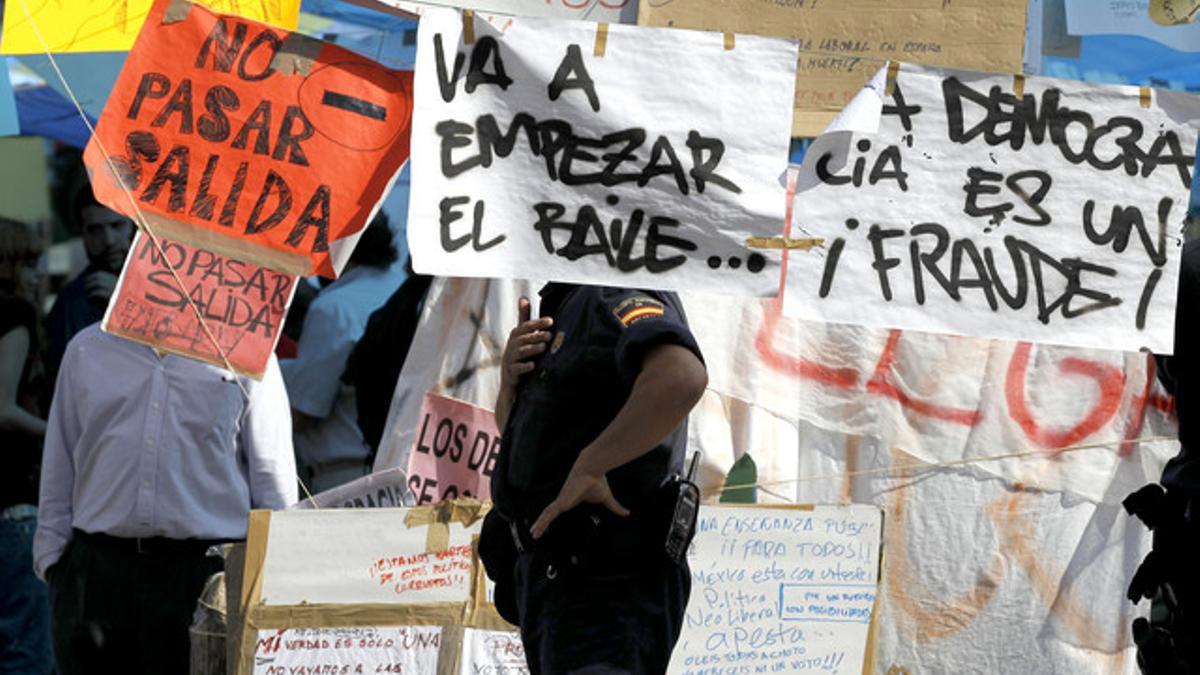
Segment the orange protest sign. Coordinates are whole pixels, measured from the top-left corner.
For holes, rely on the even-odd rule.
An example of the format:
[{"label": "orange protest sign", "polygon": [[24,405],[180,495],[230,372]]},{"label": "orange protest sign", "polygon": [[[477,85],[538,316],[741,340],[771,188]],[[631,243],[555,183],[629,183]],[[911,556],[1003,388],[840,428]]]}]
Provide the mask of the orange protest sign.
[{"label": "orange protest sign", "polygon": [[[296,277],[181,243],[160,239],[161,253],[144,233],[137,233],[119,282],[102,323],[103,330],[163,350],[202,360],[224,368],[226,357],[235,371],[258,378],[262,375],[279,337],[287,309],[294,293]],[[208,332],[200,324],[196,309],[203,315]],[[182,287],[171,273],[172,266],[182,282]]]},{"label": "orange protest sign", "polygon": [[156,0],[113,90],[85,156],[98,200],[129,216],[141,209],[150,227],[165,236],[293,274],[336,275],[408,157],[412,98],[412,72],[390,70],[348,50],[240,17],[219,15],[183,0]]}]

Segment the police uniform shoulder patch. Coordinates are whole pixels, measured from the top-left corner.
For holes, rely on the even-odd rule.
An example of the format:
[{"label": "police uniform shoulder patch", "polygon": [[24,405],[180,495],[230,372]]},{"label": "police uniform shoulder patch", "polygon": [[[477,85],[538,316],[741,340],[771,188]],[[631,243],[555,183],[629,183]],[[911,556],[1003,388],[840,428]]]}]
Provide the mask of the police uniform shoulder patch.
[{"label": "police uniform shoulder patch", "polygon": [[660,317],[666,312],[662,302],[646,296],[634,296],[624,300],[613,309],[613,313],[621,324],[627,327],[640,320],[648,318]]}]

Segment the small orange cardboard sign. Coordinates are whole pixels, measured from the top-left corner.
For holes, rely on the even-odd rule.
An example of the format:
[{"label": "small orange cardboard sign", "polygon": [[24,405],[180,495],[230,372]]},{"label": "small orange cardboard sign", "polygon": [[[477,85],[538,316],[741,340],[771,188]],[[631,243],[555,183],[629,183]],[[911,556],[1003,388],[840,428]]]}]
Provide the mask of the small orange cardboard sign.
[{"label": "small orange cardboard sign", "polygon": [[156,0],[115,86],[85,156],[98,200],[132,217],[137,206],[156,233],[293,274],[338,275],[358,237],[407,160],[412,106],[412,72],[389,69],[342,48],[241,17],[220,15],[182,0]]},{"label": "small orange cardboard sign", "polygon": [[[257,378],[261,377],[276,344],[295,289],[296,277],[185,244],[159,238],[161,252],[144,233],[137,233],[119,283],[102,323],[104,331],[166,351],[198,359],[226,368],[225,357],[234,371]],[[203,317],[203,328],[197,315],[197,309]],[[179,278],[178,282],[171,271],[172,267]]]}]

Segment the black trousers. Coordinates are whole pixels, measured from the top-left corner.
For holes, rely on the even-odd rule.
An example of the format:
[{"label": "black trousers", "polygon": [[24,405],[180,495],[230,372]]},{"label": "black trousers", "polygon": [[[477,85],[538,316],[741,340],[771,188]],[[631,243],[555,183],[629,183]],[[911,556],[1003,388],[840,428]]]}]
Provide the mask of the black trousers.
[{"label": "black trousers", "polygon": [[533,675],[661,675],[666,672],[671,654],[681,632],[691,585],[689,569],[668,561],[664,555],[647,555],[639,568],[610,573],[558,572],[534,554],[525,553],[518,557],[515,573],[516,599],[522,639],[528,664]]},{"label": "black trousers", "polygon": [[155,675],[185,675],[189,670],[189,629],[196,603],[208,576],[222,569],[223,561],[217,557],[205,557],[205,545],[158,545],[140,553],[134,541],[91,535],[77,531],[60,559],[49,571],[54,650],[61,675],[80,675],[92,673],[119,673]]}]

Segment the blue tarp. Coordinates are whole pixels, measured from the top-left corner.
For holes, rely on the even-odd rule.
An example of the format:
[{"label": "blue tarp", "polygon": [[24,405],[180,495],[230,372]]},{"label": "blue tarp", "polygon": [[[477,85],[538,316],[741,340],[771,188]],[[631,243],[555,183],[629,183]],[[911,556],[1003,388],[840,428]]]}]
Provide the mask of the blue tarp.
[{"label": "blue tarp", "polygon": [[20,123],[20,132],[24,135],[40,135],[81,149],[85,147],[90,136],[88,129],[80,117],[76,108],[64,97],[52,88],[47,86],[17,89],[15,93],[17,112]]}]

